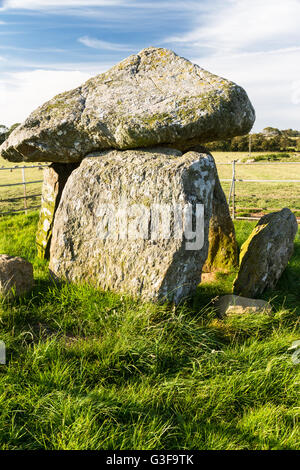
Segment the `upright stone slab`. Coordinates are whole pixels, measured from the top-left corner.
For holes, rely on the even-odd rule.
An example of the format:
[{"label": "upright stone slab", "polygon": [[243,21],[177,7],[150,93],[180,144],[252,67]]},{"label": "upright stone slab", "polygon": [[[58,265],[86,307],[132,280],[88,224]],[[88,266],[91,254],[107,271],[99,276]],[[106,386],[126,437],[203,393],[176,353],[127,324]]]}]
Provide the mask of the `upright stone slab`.
[{"label": "upright stone slab", "polygon": [[197,65],[167,49],[151,47],[127,58],[106,72],[91,79],[77,88],[56,96],[33,112],[24,123],[14,130],[1,147],[0,152],[2,157],[11,161],[36,161],[71,162],[81,161],[88,153],[105,149],[121,149],[144,148],[164,144],[185,150],[192,145],[247,134],[251,129],[255,119],[255,112],[244,89],[232,82],[207,71]]},{"label": "upright stone slab", "polygon": [[203,268],[203,272],[229,271],[233,268],[238,266],[238,247],[235,234],[235,230],[233,222],[231,218],[229,209],[225,195],[220,183],[217,172],[215,177],[216,181],[214,191],[212,216],[210,221],[209,238],[209,247],[207,260]]},{"label": "upright stone slab", "polygon": [[[178,150],[154,148],[149,150],[110,151],[94,154],[83,160],[79,168],[73,172],[67,182],[55,217],[50,255],[50,269],[56,277],[75,282],[87,282],[104,289],[124,292],[150,300],[172,300],[176,302],[193,293],[200,281],[202,267],[207,257],[209,221],[212,213],[212,203],[215,180],[215,164],[211,155],[189,152],[183,155]],[[192,206],[199,218],[193,218],[193,225],[189,226]],[[199,234],[192,243],[193,236],[186,228]],[[204,205],[204,216],[201,222],[201,209]]]},{"label": "upright stone slab", "polygon": [[64,164],[54,163],[44,169],[44,178],[42,192],[42,200],[38,227],[36,237],[36,241],[38,252],[38,256],[42,259],[49,258],[52,229],[55,213],[59,203],[63,189],[71,173],[79,164]]},{"label": "upright stone slab", "polygon": [[271,213],[264,216],[260,219],[250,236],[241,248],[240,259],[240,267],[238,275],[234,282],[233,291],[234,294],[246,297],[254,298],[260,294],[267,288],[273,289],[286,267],[294,249],[294,239],[298,229],[298,225],[295,216],[287,207],[280,211]]}]

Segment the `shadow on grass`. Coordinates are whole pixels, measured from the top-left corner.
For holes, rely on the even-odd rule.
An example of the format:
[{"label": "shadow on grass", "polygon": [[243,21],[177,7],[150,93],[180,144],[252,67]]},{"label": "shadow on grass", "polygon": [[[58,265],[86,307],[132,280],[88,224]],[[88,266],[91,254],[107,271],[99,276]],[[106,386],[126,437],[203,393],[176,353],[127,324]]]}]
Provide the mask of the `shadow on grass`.
[{"label": "shadow on grass", "polygon": [[298,232],[293,255],[287,267],[278,282],[274,290],[268,290],[264,292],[263,297],[265,299],[272,299],[272,303],[276,308],[280,308],[296,310],[296,312],[300,314],[300,236]]}]

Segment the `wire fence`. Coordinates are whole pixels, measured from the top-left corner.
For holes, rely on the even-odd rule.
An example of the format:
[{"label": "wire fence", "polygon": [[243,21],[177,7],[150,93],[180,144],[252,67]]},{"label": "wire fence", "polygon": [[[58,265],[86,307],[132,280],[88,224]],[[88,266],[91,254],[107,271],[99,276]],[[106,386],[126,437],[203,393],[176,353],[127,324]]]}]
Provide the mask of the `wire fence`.
[{"label": "wire fence", "polygon": [[[300,179],[290,179],[282,178],[278,179],[262,178],[258,179],[240,178],[238,176],[237,166],[241,164],[244,168],[251,165],[252,169],[258,166],[289,165],[300,165],[300,162],[258,162],[244,163],[234,160],[231,162],[226,162],[218,163],[217,166],[222,165],[231,165],[232,168],[231,173],[231,178],[220,178],[220,181],[230,183],[230,186],[228,198],[228,204],[231,210],[233,220],[238,219],[259,220],[263,214],[261,213],[279,210],[279,208],[267,207],[249,207],[251,206],[243,207],[241,206],[237,207],[237,196],[236,189],[237,183],[278,183],[281,185],[300,183]],[[300,203],[299,207],[289,207],[291,211],[297,215],[299,212],[299,217],[296,217],[299,224],[300,222]],[[242,216],[238,214],[242,211],[260,213],[258,217],[252,214],[247,216]],[[295,199],[300,202],[300,197],[298,200],[296,192]]]},{"label": "wire fence", "polygon": [[[43,168],[48,167],[48,165],[34,165],[30,166],[26,166],[4,167],[0,168],[0,215],[7,215],[19,212],[23,212],[28,213],[28,211],[40,208],[41,202],[41,186],[43,181],[40,177],[39,172],[43,170]],[[30,170],[31,176],[35,179],[31,180],[26,180],[26,170]],[[7,176],[7,171],[10,174]]]},{"label": "wire fence", "polygon": [[[241,219],[258,220],[264,213],[279,209],[285,203],[281,199],[283,196],[279,194],[282,188],[286,188],[288,184],[295,184],[300,183],[300,162],[259,162],[243,163],[235,160],[231,162],[221,162],[216,164],[221,175],[220,181],[223,183],[223,190],[228,193],[228,204],[230,208],[233,219]],[[29,213],[28,211],[40,208],[41,204],[41,186],[43,181],[39,172],[49,165],[33,165],[31,166],[26,166],[4,167],[0,168],[0,215],[6,215],[21,212]],[[275,165],[295,165],[298,170],[295,175],[299,174],[299,178],[286,179],[286,178],[271,179],[263,177],[261,179],[240,177],[241,168],[243,168],[242,173],[245,173],[245,169],[249,169],[253,170],[256,166],[267,166],[268,170],[267,177],[270,173],[270,166]],[[264,188],[265,192],[274,192],[272,202],[276,200],[282,205],[277,207],[267,207],[265,203],[263,207],[251,206],[251,196],[255,201],[254,194],[250,195],[250,199],[245,199],[240,191],[237,195],[237,186],[241,183],[251,186],[253,192],[260,194],[261,190],[253,189],[253,183],[257,189],[257,185],[264,183]],[[293,198],[289,198],[287,206],[296,214],[298,222],[300,224],[300,185],[298,184]],[[222,166],[231,166],[230,174],[226,171],[230,177],[226,178],[222,178]],[[268,190],[265,187],[272,183],[280,185]],[[26,171],[30,171],[30,181],[26,177]],[[4,172],[10,172],[9,176],[3,177]],[[299,207],[293,207],[290,205],[294,202]],[[264,201],[269,200],[266,196]],[[283,190],[285,194],[289,191]],[[5,193],[3,198],[1,193]]]}]

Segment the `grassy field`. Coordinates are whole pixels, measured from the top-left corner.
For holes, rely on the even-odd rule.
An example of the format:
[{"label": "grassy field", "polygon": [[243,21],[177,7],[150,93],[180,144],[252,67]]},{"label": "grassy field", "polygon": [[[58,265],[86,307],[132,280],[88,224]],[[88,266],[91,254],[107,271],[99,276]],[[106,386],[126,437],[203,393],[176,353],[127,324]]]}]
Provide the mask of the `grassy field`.
[{"label": "grassy field", "polygon": [[[22,174],[22,170],[17,167],[28,166],[37,166],[37,168],[31,168],[25,169],[25,179],[27,182],[31,181],[41,181],[43,178],[43,169],[40,164],[30,163],[25,164],[21,163],[17,164],[7,161],[0,157],[0,209],[0,213],[8,212],[24,208],[24,185],[5,187],[1,187],[3,185],[19,183],[23,183]],[[27,207],[32,207],[39,206],[41,198],[40,196],[41,192],[42,183],[40,182],[39,183],[29,184],[26,185],[26,195],[31,197],[27,201]],[[20,199],[9,201],[5,200],[14,198],[20,198]],[[15,168],[12,170],[10,169],[6,170],[6,168]]]},{"label": "grassy field", "polygon": [[[160,306],[107,292],[101,292],[85,286],[63,285],[57,288],[48,280],[47,263],[37,260],[34,240],[38,214],[34,212],[28,216],[20,215],[0,218],[0,252],[24,256],[34,264],[36,283],[34,291],[23,299],[0,303],[0,338],[7,346],[7,365],[0,365],[0,449],[189,449],[300,449],[299,412],[300,366],[293,363],[289,349],[293,341],[300,339],[299,323],[300,303],[300,238],[298,233],[294,254],[275,291],[265,293],[264,298],[272,298],[273,314],[237,315],[220,320],[209,304],[213,297],[230,291],[234,274],[220,276],[214,284],[200,284],[195,297],[176,308],[166,305]],[[238,221],[236,225],[238,241],[242,243],[253,228],[253,222]]]},{"label": "grassy field", "polygon": [[[294,210],[295,215],[300,218],[300,183],[252,183],[236,182],[236,204],[238,211],[238,215],[242,216],[255,215],[275,209],[279,209],[283,207],[288,207]],[[276,163],[270,162],[266,165],[256,164],[236,164],[237,179],[273,179],[300,180],[300,164],[280,165]],[[23,191],[23,186],[13,186],[9,188],[0,187],[0,212],[4,212],[24,208]],[[213,152],[217,164],[219,175],[221,179],[231,179],[232,175],[232,169],[231,165],[225,165],[220,163],[227,163],[231,162],[235,159],[241,161],[247,159],[247,152]],[[22,174],[20,169],[11,171],[0,170],[0,185],[7,184],[18,183],[22,182]],[[39,195],[28,200],[28,207],[37,206],[40,204],[41,183],[27,185],[27,195]],[[26,170],[26,181],[32,181],[42,180],[42,168],[34,168]],[[290,159],[282,158],[283,163],[289,160],[300,161],[300,154],[295,154],[291,153]],[[6,168],[15,165],[0,158],[0,168]],[[226,195],[228,198],[230,187],[230,182],[223,182],[222,184]],[[16,197],[22,197],[18,201],[3,202],[3,200]],[[264,152],[257,152],[252,154],[254,158],[260,155],[264,155]],[[254,208],[259,211],[251,210]]]},{"label": "grassy field", "polygon": [[[295,214],[300,219],[300,183],[268,182],[265,181],[261,182],[236,182],[235,188],[237,216],[260,216],[265,213],[285,207],[289,207]],[[263,161],[252,164],[236,163],[236,179],[259,180],[300,180],[300,164],[284,164],[290,160],[299,162],[299,154],[291,154],[290,159],[282,158],[282,164],[275,162],[267,162]],[[213,152],[217,165],[220,179],[232,179],[232,165],[224,165],[224,163],[232,162],[233,160],[244,161],[248,155],[246,152]],[[231,182],[222,182],[222,187],[227,197],[229,194]],[[257,152],[252,154],[253,158],[264,154],[264,152]],[[270,154],[270,152],[266,152],[265,154]]]}]

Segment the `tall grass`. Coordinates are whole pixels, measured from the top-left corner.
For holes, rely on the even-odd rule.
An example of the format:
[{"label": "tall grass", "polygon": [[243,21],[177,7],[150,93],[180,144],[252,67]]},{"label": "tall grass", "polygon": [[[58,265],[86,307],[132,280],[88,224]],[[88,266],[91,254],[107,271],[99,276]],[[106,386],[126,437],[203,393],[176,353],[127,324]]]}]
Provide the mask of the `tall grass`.
[{"label": "tall grass", "polygon": [[[297,238],[295,255],[277,288],[273,313],[269,315],[237,315],[220,320],[210,305],[210,297],[230,291],[234,273],[227,278],[220,276],[215,284],[201,284],[195,298],[178,307],[141,302],[126,296],[96,290],[90,287],[69,285],[55,286],[48,280],[47,264],[36,259],[34,243],[37,214],[0,219],[0,252],[27,257],[34,265],[36,285],[32,293],[22,298],[0,303],[0,338],[7,346],[7,364],[0,366],[0,449],[270,449],[299,449],[299,366],[293,364],[289,348],[292,342],[299,339],[299,291],[295,277],[299,275],[300,242]],[[254,225],[246,222],[237,224],[237,235],[240,244]]]}]

